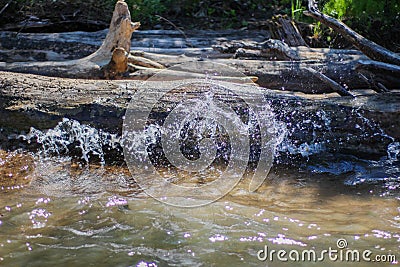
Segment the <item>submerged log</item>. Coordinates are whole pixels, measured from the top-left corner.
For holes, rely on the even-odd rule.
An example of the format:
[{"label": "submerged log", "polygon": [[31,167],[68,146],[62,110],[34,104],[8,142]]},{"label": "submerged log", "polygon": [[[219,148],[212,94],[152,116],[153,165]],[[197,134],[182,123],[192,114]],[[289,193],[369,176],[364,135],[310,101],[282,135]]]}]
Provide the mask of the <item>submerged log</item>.
[{"label": "submerged log", "polygon": [[[268,101],[275,112],[277,120],[281,121],[287,129],[287,137],[281,150],[281,155],[303,154],[307,151],[317,153],[323,151],[354,154],[362,158],[384,156],[389,143],[400,140],[400,92],[393,92],[385,94],[377,94],[359,95],[355,100],[350,97],[336,97],[332,95],[321,95],[285,94],[281,92],[262,89],[262,96],[250,90],[248,94],[258,98],[263,97]],[[142,83],[129,80],[108,81],[94,80],[82,80],[54,78],[25,74],[17,75],[7,72],[0,72],[0,137],[3,148],[11,149],[23,146],[35,146],[34,141],[29,144],[18,136],[22,133],[28,133],[31,127],[41,130],[51,129],[64,118],[73,119],[102,131],[120,135],[124,116],[129,100]],[[174,96],[163,101],[157,116],[165,116],[170,108],[176,104],[179,99]],[[111,154],[117,150],[121,155],[121,148],[109,147],[105,152]],[[247,90],[244,84],[242,90]],[[156,93],[149,90],[149,94]]]}]

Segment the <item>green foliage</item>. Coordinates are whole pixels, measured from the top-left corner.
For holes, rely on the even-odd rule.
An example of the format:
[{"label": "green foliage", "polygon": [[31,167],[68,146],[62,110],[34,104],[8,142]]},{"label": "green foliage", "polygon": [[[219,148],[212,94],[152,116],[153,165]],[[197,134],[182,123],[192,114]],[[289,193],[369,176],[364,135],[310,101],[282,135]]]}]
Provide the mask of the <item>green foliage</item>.
[{"label": "green foliage", "polygon": [[160,1],[162,0],[125,0],[130,10],[131,16],[134,21],[139,21],[145,24],[152,24],[157,21],[157,19],[156,15],[161,15],[166,9],[165,5]]},{"label": "green foliage", "polygon": [[297,20],[298,21],[302,19],[303,15],[303,11],[306,9],[301,0],[291,0],[291,15],[293,20]]},{"label": "green foliage", "polygon": [[400,15],[400,3],[396,0],[362,0],[364,1],[356,0],[329,0],[323,7],[323,12],[336,18],[341,19],[346,18],[350,18],[355,21],[380,20],[398,20],[398,16]]},{"label": "green foliage", "polygon": [[[361,34],[377,42],[389,42],[394,39],[398,38],[395,29],[399,27],[400,3],[398,0],[327,0],[323,6],[322,11],[324,13],[344,21],[348,25]],[[316,27],[316,31],[320,31],[319,34],[321,34],[321,27]],[[386,40],[381,40],[384,35]]]},{"label": "green foliage", "polygon": [[346,15],[348,15],[352,4],[353,0],[333,0],[335,1],[330,0],[324,5],[322,10],[323,12],[324,13],[339,19],[341,19]]}]

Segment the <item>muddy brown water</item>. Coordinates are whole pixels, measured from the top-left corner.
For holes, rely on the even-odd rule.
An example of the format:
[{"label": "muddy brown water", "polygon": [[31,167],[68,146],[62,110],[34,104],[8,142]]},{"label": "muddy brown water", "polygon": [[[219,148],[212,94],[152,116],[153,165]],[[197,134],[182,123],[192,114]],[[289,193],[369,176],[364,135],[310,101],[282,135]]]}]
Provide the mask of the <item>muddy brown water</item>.
[{"label": "muddy brown water", "polygon": [[[246,191],[246,180],[221,200],[199,208],[177,208],[165,205],[144,194],[135,184],[127,168],[112,166],[79,165],[69,158],[53,157],[42,157],[34,154],[1,152],[0,171],[2,183],[8,177],[14,177],[14,182],[0,192],[0,266],[233,266],[281,266],[290,263],[302,266],[368,266],[381,266],[383,262],[376,262],[377,256],[388,261],[387,265],[398,264],[400,245],[400,195],[395,183],[348,186],[345,182],[354,172],[335,175],[286,166],[278,166],[273,168],[266,182],[254,194]],[[288,263],[278,259],[276,253],[261,262],[257,255],[266,247],[270,250],[285,250]],[[291,260],[288,255],[295,256],[294,250],[301,254],[305,251],[316,251],[316,259]],[[337,258],[321,257],[321,250],[337,250]],[[346,251],[358,251],[361,259],[346,258]],[[343,250],[338,248],[338,240],[348,244]],[[367,263],[362,256],[364,251],[370,251]]]}]

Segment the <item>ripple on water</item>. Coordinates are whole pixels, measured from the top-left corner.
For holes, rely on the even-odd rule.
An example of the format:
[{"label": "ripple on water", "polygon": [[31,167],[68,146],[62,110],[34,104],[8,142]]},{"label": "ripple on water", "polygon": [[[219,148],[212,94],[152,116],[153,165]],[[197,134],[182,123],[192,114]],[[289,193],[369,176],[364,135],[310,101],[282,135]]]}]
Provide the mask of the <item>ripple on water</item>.
[{"label": "ripple on water", "polygon": [[236,266],[241,263],[252,266],[260,266],[256,253],[266,245],[274,249],[334,248],[338,238],[345,238],[351,248],[371,249],[375,252],[397,252],[400,246],[399,225],[400,200],[392,196],[383,197],[360,188],[346,186],[343,182],[348,176],[331,176],[325,173],[314,173],[312,180],[307,172],[295,170],[275,168],[266,182],[254,193],[246,193],[246,180],[234,191],[219,202],[198,209],[178,209],[164,205],[142,194],[132,185],[130,176],[126,169],[117,167],[75,166],[70,160],[48,159],[36,164],[29,187],[22,191],[0,195],[0,246],[4,265],[27,265],[30,261],[34,266],[61,265],[88,266],[95,261],[100,266],[120,265],[133,266],[144,264],[189,266],[226,265]]}]

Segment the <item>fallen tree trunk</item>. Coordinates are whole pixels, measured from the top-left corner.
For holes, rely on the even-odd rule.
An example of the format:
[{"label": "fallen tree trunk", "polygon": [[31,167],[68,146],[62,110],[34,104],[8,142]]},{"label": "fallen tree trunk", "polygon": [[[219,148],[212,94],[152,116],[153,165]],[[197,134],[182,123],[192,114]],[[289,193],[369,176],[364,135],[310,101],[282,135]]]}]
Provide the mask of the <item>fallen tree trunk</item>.
[{"label": "fallen tree trunk", "polygon": [[75,60],[55,62],[56,61],[42,62],[32,62],[0,63],[0,69],[5,70],[26,73],[31,73],[51,76],[64,77],[89,78],[102,78],[111,74],[105,74],[103,67],[106,67],[112,58],[114,49],[120,48],[130,52],[131,39],[131,35],[140,25],[139,21],[132,24],[127,4],[122,1],[117,1],[108,33],[103,43],[97,51],[84,58]]},{"label": "fallen tree trunk", "polygon": [[[145,51],[161,50],[166,52],[172,50],[180,51],[193,48],[209,48],[213,45],[223,42],[242,39],[260,42],[271,37],[269,32],[260,30],[256,31],[230,30],[222,30],[218,31],[210,30],[204,30],[186,31],[186,39],[179,31],[165,30],[138,30],[132,35],[132,44],[131,49],[139,49]],[[42,50],[47,49],[57,52],[68,52],[70,47],[77,52],[90,48],[92,53],[101,46],[109,30],[103,30],[95,32],[80,32],[44,33],[28,33],[6,32],[0,32],[0,42],[4,49],[10,49],[29,50],[34,48]]]},{"label": "fallen tree trunk", "polygon": [[[287,128],[287,137],[280,150],[282,156],[298,155],[306,153],[319,153],[324,151],[354,154],[362,158],[384,156],[389,143],[400,140],[400,128],[397,124],[400,116],[400,92],[394,92],[386,94],[359,95],[356,102],[348,97],[305,96],[300,94],[291,95],[269,90],[262,90],[262,96],[252,91],[247,92],[257,98],[263,97],[268,101],[275,112],[277,119],[285,124]],[[46,77],[26,74],[16,75],[6,72],[0,72],[0,123],[2,127],[0,134],[3,148],[10,149],[22,146],[39,146],[32,139],[30,144],[17,136],[22,133],[28,133],[31,127],[41,130],[52,129],[65,117],[93,127],[104,132],[120,135],[123,118],[128,103],[135,91],[140,87],[141,83],[129,80],[110,81],[92,80],[81,80]],[[173,94],[171,98],[162,101],[162,109],[158,111],[157,115],[163,118],[178,101]],[[121,156],[121,148],[109,147],[103,150],[114,158],[117,153]],[[230,101],[231,97],[225,97]]]},{"label": "fallen tree trunk", "polygon": [[[339,53],[323,53],[320,51],[313,54],[309,51],[304,54],[314,55],[315,60],[283,61],[250,60],[228,59],[212,59],[213,62],[225,64],[251,77],[257,77],[257,84],[266,88],[280,90],[288,90],[299,91],[307,93],[326,93],[335,92],[330,85],[315,78],[312,78],[312,75],[307,68],[311,68],[352,89],[364,89],[369,85],[358,76],[355,67],[358,61],[352,59],[361,58],[366,58],[357,53],[353,54],[349,54],[345,50],[343,54]],[[182,63],[193,61],[192,57],[164,55],[151,53],[142,53],[143,57],[156,61],[167,67]],[[133,72],[128,76],[132,79],[141,80],[146,79],[159,72],[159,70],[153,69],[143,69]],[[393,88],[400,87],[400,84],[393,84]]]},{"label": "fallen tree trunk", "polygon": [[[129,75],[130,79],[145,80],[160,70],[154,68],[160,68],[160,64],[167,67],[186,62],[202,59],[211,60],[219,63],[226,64],[249,76],[255,76],[259,78],[257,82],[260,86],[272,89],[300,91],[308,93],[326,93],[333,92],[332,88],[327,84],[319,80],[312,77],[306,68],[311,68],[321,73],[343,85],[346,84],[348,88],[354,89],[361,88],[365,88],[369,85],[358,76],[354,70],[356,65],[360,59],[368,60],[368,58],[362,55],[359,51],[351,50],[319,49],[315,49],[304,47],[291,48],[291,54],[301,59],[296,61],[291,60],[281,61],[252,60],[230,59],[233,54],[220,54],[213,51],[202,51],[200,48],[197,53],[192,49],[189,56],[181,55],[170,55],[133,51],[128,61],[132,60],[134,64],[153,68],[146,69],[134,68],[135,71]],[[53,71],[53,76],[70,77],[81,77],[79,72],[77,76],[66,69],[61,73]],[[43,74],[40,70],[35,68],[36,65],[42,63],[31,63],[32,68],[23,68],[28,72]],[[8,64],[5,70],[10,71],[20,71],[18,64],[16,69],[9,67],[14,64]],[[135,56],[140,56],[140,62],[135,62]],[[400,83],[392,85],[390,88],[400,87]],[[150,61],[149,65],[145,65],[146,59]]]},{"label": "fallen tree trunk", "polygon": [[363,59],[368,59],[360,51],[356,50],[333,49],[329,48],[311,48],[303,46],[294,47],[290,47],[283,42],[278,40],[271,39],[263,42],[247,41],[236,41],[224,42],[213,46],[213,49],[225,54],[230,54],[233,58],[238,49],[242,49],[258,51],[262,53],[257,57],[262,58],[267,58],[272,61],[289,60],[287,59],[296,61],[301,60],[318,60],[326,62],[335,61],[349,61]]},{"label": "fallen tree trunk", "polygon": [[304,13],[309,16],[330,27],[342,35],[348,40],[356,47],[367,56],[371,59],[374,60],[396,65],[400,65],[400,56],[393,52],[365,38],[361,35],[354,31],[345,24],[331,17],[320,12],[316,0],[308,0],[308,7],[309,11],[305,11]]}]

